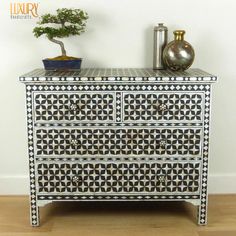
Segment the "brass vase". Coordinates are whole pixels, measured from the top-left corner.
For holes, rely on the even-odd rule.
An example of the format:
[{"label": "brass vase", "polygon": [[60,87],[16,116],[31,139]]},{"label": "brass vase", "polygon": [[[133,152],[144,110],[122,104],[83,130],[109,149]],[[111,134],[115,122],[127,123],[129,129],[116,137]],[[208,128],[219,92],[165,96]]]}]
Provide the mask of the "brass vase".
[{"label": "brass vase", "polygon": [[175,30],[174,33],[175,39],[169,43],[168,43],[163,52],[163,59],[165,64],[168,69],[175,71],[183,71],[189,68],[192,64],[194,60],[195,55],[193,47],[187,42],[184,39],[185,30]]}]

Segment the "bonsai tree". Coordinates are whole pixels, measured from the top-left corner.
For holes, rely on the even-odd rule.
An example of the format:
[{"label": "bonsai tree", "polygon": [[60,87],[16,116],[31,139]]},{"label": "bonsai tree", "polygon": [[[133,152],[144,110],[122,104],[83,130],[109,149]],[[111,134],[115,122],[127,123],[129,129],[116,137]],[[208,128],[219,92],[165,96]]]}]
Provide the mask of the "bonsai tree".
[{"label": "bonsai tree", "polygon": [[33,30],[34,36],[38,38],[39,37],[45,34],[49,41],[50,41],[59,45],[60,45],[61,51],[61,56],[55,58],[53,59],[66,60],[71,59],[71,57],[68,57],[65,49],[64,44],[61,40],[57,39],[68,37],[74,35],[79,35],[85,31],[86,22],[88,18],[88,14],[84,11],[80,9],[72,9],[62,8],[57,10],[55,15],[51,14],[46,14],[41,16],[41,18],[39,22],[37,22],[40,26],[35,27]]}]

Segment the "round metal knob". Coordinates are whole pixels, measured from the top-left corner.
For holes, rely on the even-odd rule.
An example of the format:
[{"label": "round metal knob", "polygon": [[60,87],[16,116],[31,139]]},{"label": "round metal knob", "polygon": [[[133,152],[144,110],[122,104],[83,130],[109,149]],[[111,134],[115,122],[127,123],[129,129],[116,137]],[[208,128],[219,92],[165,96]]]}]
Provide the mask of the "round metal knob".
[{"label": "round metal knob", "polygon": [[164,111],[168,110],[167,109],[167,105],[162,103],[162,104],[159,105],[158,110],[163,112]]},{"label": "round metal knob", "polygon": [[166,140],[161,140],[159,144],[160,146],[160,147],[164,148],[166,145]]},{"label": "round metal knob", "polygon": [[71,145],[74,146],[78,145],[78,141],[76,139],[72,139],[70,142]]},{"label": "round metal knob", "polygon": [[165,183],[166,181],[166,176],[162,175],[161,177],[160,175],[158,179],[160,183]]},{"label": "round metal knob", "polygon": [[71,104],[70,109],[70,110],[75,111],[79,108],[78,107],[76,104]]},{"label": "round metal knob", "polygon": [[72,182],[79,183],[80,180],[78,176],[73,176],[72,178]]}]

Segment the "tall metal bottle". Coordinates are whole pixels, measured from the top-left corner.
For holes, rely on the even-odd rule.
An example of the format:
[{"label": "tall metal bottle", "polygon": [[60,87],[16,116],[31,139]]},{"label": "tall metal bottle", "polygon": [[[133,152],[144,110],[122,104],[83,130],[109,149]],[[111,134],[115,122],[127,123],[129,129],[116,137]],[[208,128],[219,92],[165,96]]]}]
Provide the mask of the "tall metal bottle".
[{"label": "tall metal bottle", "polygon": [[159,23],[157,27],[156,25],[154,28],[154,45],[153,50],[154,48],[153,55],[153,69],[165,69],[165,66],[163,60],[163,52],[165,47],[167,43],[168,37],[168,29],[163,23]]}]

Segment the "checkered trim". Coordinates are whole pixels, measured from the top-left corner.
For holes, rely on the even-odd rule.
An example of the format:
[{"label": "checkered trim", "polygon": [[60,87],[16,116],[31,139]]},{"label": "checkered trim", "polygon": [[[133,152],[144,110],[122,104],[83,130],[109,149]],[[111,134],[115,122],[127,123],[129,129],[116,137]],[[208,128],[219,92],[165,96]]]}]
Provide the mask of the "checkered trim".
[{"label": "checkered trim", "polygon": [[92,68],[86,69],[86,68],[79,71],[46,71],[42,69],[37,69],[24,75],[20,76],[19,80],[25,83],[30,82],[39,82],[43,83],[48,82],[108,82],[129,82],[136,81],[140,83],[149,81],[152,83],[159,82],[178,82],[176,83],[185,82],[192,82],[190,83],[199,82],[207,82],[209,83],[217,81],[217,77],[213,75],[203,71],[199,69],[190,69],[186,71],[182,72],[176,72],[165,70],[156,70],[144,68],[143,69],[131,68],[119,69],[115,68],[111,68],[101,69]]},{"label": "checkered trim", "polygon": [[105,201],[120,201],[145,200],[149,201],[151,200],[155,201],[159,200],[170,201],[175,200],[182,201],[186,200],[195,199],[193,200],[199,199],[200,195],[163,195],[165,194],[157,195],[141,195],[143,194],[135,195],[107,195],[98,195],[100,194],[94,195],[85,195],[81,194],[77,195],[76,194],[70,195],[40,195],[42,194],[38,195],[38,200],[45,201],[70,201],[72,200],[77,201],[75,200],[84,201],[100,201],[98,200]]},{"label": "checkered trim", "polygon": [[208,160],[209,154],[209,138],[210,130],[209,132],[210,124],[210,114],[211,94],[211,87],[210,85],[206,85],[205,99],[204,116],[204,124],[203,153],[203,157],[202,178],[201,199],[201,203],[198,209],[198,224],[203,225],[207,224],[207,215],[208,195],[208,191],[207,193],[208,187],[208,164],[209,158]]},{"label": "checkered trim", "polygon": [[28,137],[28,145],[29,165],[30,186],[30,202],[31,222],[32,226],[38,226],[39,224],[39,210],[37,204],[36,180],[36,175],[35,177],[36,172],[35,168],[34,147],[34,134],[33,136],[34,130],[34,126],[32,113],[33,107],[33,103],[32,105],[33,99],[31,90],[31,86],[27,86],[26,89],[26,101],[27,117]]}]

